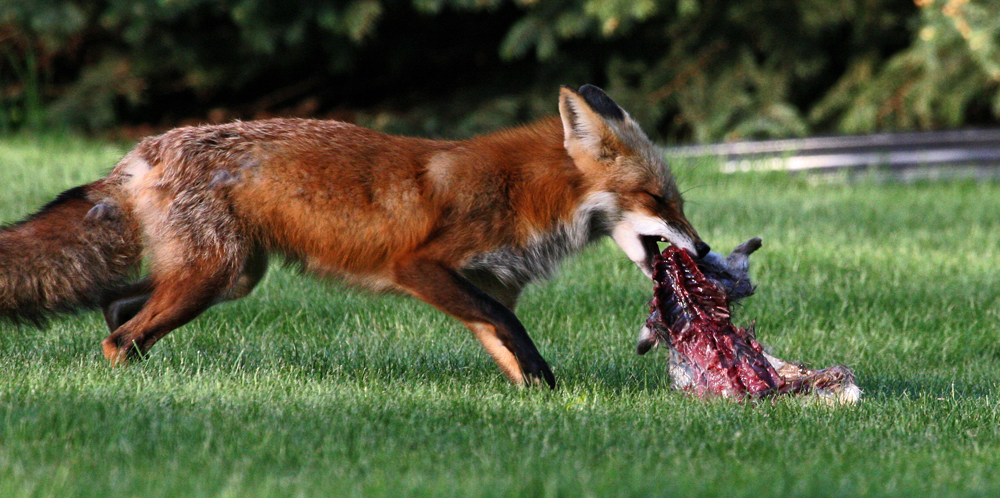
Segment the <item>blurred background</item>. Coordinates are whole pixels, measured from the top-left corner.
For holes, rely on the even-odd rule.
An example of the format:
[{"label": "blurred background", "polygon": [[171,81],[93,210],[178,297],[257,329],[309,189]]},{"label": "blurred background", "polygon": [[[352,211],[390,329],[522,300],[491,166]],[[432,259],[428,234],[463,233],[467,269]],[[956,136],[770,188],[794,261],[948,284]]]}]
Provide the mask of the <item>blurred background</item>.
[{"label": "blurred background", "polygon": [[602,85],[661,143],[678,144],[887,131],[993,127],[1000,118],[1000,0],[513,0],[0,0],[0,133],[67,129],[128,138],[179,125],[280,116],[310,116],[346,120],[387,132],[440,137],[462,137],[555,113],[558,85]]}]

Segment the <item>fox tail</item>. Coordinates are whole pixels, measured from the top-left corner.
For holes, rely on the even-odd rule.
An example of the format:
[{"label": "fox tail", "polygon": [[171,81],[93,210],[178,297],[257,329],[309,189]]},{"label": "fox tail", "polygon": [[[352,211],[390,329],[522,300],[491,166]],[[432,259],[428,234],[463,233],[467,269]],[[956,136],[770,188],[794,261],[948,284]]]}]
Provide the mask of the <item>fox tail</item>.
[{"label": "fox tail", "polygon": [[122,206],[109,195],[113,188],[105,179],[65,191],[36,213],[19,222],[0,228],[0,318],[17,323],[30,322],[41,327],[49,317],[100,307],[107,294],[131,281],[140,268],[142,248],[139,226],[129,208]]}]

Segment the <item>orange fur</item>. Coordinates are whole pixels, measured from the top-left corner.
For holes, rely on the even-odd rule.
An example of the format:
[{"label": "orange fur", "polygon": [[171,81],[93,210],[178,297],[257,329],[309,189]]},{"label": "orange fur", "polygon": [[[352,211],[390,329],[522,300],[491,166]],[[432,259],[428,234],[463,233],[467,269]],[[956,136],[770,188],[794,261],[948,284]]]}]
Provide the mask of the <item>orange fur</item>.
[{"label": "orange fur", "polygon": [[112,364],[146,352],[156,341],[216,303],[247,295],[263,276],[270,253],[300,262],[309,274],[338,278],[374,289],[409,293],[463,321],[513,382],[554,382],[554,378],[512,310],[524,285],[551,272],[559,260],[603,235],[611,234],[638,264],[648,237],[676,237],[675,242],[693,247],[701,241],[684,217],[680,197],[663,160],[628,115],[594,87],[584,92],[564,89],[560,97],[561,117],[464,141],[439,141],[390,136],[335,121],[283,119],[181,128],[141,141],[102,182],[107,202],[142,232],[144,249],[151,262],[151,276],[138,284],[107,289],[104,310],[112,334],[101,345]]}]

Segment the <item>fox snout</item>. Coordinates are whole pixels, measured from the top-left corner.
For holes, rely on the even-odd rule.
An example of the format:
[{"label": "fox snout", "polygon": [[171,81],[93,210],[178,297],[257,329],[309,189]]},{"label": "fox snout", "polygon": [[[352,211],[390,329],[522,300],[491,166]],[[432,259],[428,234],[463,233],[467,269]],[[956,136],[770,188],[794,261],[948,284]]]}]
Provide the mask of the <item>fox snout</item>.
[{"label": "fox snout", "polygon": [[711,251],[711,247],[706,243],[698,239],[694,239],[693,250],[689,247],[685,247],[683,242],[678,243],[661,236],[649,235],[645,235],[640,237],[643,245],[647,252],[659,252],[657,242],[664,242],[674,244],[687,250],[690,254],[698,259],[702,259],[708,255]]},{"label": "fox snout", "polygon": [[659,252],[658,242],[666,242],[685,250],[700,259],[706,256],[711,250],[710,246],[701,240],[688,224],[683,229],[656,216],[632,212],[623,214],[621,221],[612,229],[611,237],[626,254],[648,277],[652,278],[652,260]]},{"label": "fox snout", "polygon": [[696,259],[704,259],[711,251],[711,246],[697,238],[693,238],[693,250],[689,247],[685,247],[685,243],[677,243],[664,237],[652,236],[642,236],[643,243],[646,248],[655,252],[659,252],[657,242],[664,242],[673,244],[685,249]]},{"label": "fox snout", "polygon": [[696,254],[699,259],[701,259],[708,255],[711,251],[711,247],[706,243],[702,241],[697,241],[695,244]]}]

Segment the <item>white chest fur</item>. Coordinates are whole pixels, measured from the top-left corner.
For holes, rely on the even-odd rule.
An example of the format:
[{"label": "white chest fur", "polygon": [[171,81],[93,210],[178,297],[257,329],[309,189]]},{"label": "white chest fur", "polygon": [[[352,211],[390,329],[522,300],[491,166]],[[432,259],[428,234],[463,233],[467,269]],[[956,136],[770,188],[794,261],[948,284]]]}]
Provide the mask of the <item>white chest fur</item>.
[{"label": "white chest fur", "polygon": [[586,197],[569,221],[554,223],[550,230],[538,234],[530,240],[527,245],[518,247],[509,246],[475,256],[462,268],[468,270],[485,270],[490,272],[506,284],[521,285],[537,280],[548,278],[555,272],[562,260],[603,236],[610,234],[610,227],[619,216],[615,196],[606,192],[599,192]]}]

